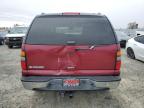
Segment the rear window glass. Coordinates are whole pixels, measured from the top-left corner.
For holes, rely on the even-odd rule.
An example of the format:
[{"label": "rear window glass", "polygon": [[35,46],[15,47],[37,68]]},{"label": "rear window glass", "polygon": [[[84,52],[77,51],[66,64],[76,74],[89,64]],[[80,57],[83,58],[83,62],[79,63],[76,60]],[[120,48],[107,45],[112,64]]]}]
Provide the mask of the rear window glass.
[{"label": "rear window glass", "polygon": [[26,43],[31,44],[65,44],[69,41],[73,41],[77,44],[112,44],[116,43],[115,37],[111,26],[108,20],[104,17],[97,17],[71,16],[61,16],[53,17],[48,16],[46,17],[39,17],[35,18],[31,27],[30,28],[26,41]]}]

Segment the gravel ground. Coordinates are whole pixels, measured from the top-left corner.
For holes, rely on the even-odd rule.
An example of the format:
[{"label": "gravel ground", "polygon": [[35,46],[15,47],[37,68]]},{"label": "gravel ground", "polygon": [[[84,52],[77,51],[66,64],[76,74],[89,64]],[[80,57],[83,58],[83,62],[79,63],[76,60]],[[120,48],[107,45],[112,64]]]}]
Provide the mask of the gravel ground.
[{"label": "gravel ground", "polygon": [[76,92],[74,98],[71,99],[67,96],[63,98],[59,96],[59,94],[55,92],[37,92],[26,90],[23,88],[20,80],[21,75],[20,62],[20,49],[17,48],[13,49],[9,49],[5,46],[0,46],[0,108],[69,108],[121,108],[144,108],[144,63],[140,61],[134,60],[127,58],[126,53],[125,55],[125,50],[123,49],[122,63],[121,74],[122,80],[118,88],[113,90],[107,91],[101,91],[81,92]]}]

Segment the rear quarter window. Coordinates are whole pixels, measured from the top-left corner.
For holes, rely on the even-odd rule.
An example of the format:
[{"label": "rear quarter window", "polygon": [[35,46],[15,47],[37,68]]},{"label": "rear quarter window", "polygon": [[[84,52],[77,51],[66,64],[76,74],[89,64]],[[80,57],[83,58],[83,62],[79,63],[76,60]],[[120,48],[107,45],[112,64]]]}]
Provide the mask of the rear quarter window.
[{"label": "rear quarter window", "polygon": [[144,44],[144,34],[143,36],[139,36],[134,38],[134,40],[140,43]]},{"label": "rear quarter window", "polygon": [[68,40],[69,41],[75,41],[75,43],[80,45],[91,44],[115,44],[116,42],[115,36],[112,28],[111,25],[107,19],[108,18],[103,17],[99,17],[95,16],[96,17],[84,16],[48,16],[46,17],[36,17],[33,22],[27,35],[26,42],[28,44],[66,44]]}]

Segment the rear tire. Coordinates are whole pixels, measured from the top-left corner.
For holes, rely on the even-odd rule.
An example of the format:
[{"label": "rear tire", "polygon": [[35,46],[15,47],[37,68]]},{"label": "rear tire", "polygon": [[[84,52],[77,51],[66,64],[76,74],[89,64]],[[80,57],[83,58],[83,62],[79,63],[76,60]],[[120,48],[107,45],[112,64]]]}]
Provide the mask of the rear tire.
[{"label": "rear tire", "polygon": [[135,55],[133,50],[131,49],[133,48],[127,48],[127,56],[132,59],[135,59]]},{"label": "rear tire", "polygon": [[9,47],[10,49],[14,47],[12,45],[8,45],[8,49]]}]

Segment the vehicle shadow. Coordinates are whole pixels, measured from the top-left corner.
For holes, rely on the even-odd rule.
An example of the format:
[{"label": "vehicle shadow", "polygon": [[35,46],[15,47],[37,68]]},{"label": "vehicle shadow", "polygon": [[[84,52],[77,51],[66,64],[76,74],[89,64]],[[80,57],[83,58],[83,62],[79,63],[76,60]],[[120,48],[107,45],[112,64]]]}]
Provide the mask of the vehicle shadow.
[{"label": "vehicle shadow", "polygon": [[132,59],[127,56],[128,58],[129,59],[137,62],[144,63],[144,61],[137,59]]},{"label": "vehicle shadow", "polygon": [[144,61],[136,59],[138,61],[142,63],[144,63]]},{"label": "vehicle shadow", "polygon": [[47,92],[34,92],[32,99],[32,108],[36,108],[40,107],[45,108],[45,107],[52,108],[68,108],[66,107],[73,108],[96,108],[94,107],[103,108],[123,108],[123,107],[120,101],[119,102],[119,97],[114,94],[110,91],[78,91],[74,93],[74,97],[71,99],[70,100],[69,96],[61,97],[58,92],[49,91]]}]

